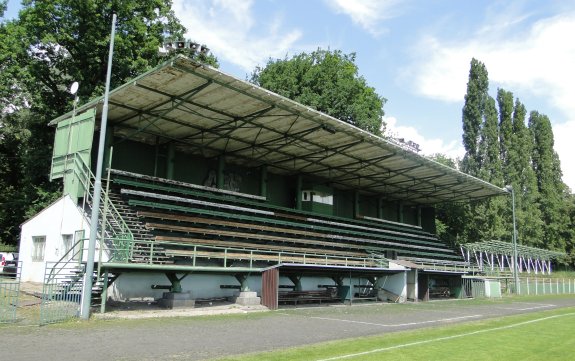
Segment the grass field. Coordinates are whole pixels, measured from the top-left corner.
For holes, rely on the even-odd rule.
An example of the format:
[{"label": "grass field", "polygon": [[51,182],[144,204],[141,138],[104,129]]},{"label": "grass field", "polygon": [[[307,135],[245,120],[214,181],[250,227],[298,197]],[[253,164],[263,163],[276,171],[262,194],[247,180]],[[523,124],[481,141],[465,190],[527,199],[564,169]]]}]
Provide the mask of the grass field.
[{"label": "grass field", "polygon": [[222,361],[301,360],[444,360],[566,360],[575,358],[575,308],[566,308],[557,310],[540,312],[449,326],[432,328],[414,331],[399,332],[383,335],[331,342],[270,352],[220,359]]}]

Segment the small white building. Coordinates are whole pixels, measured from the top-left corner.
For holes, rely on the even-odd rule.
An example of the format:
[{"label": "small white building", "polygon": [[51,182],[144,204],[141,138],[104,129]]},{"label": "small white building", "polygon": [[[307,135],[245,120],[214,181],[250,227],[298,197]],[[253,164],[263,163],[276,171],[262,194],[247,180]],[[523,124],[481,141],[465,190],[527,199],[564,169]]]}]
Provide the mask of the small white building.
[{"label": "small white building", "polygon": [[[72,199],[69,195],[64,195],[49,206],[21,225],[21,235],[19,253],[19,259],[22,263],[21,281],[28,282],[43,282],[47,262],[57,262],[81,239],[86,239],[86,244],[90,234],[89,220],[81,209]],[[66,256],[72,258],[75,251]],[[79,257],[79,252],[75,257]]]}]

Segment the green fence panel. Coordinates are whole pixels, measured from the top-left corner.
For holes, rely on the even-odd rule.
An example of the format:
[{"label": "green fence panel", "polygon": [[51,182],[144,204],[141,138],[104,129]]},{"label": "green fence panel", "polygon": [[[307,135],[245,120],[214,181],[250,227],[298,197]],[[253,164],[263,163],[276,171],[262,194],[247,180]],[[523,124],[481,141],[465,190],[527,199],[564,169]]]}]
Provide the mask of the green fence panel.
[{"label": "green fence panel", "polygon": [[82,292],[85,270],[85,265],[73,264],[60,265],[55,262],[46,262],[45,274],[40,311],[40,325],[61,322],[73,318],[79,317],[82,296]]},{"label": "green fence panel", "polygon": [[18,262],[15,267],[4,266],[0,272],[0,323],[11,323],[16,321],[20,288],[20,280],[21,262]]}]

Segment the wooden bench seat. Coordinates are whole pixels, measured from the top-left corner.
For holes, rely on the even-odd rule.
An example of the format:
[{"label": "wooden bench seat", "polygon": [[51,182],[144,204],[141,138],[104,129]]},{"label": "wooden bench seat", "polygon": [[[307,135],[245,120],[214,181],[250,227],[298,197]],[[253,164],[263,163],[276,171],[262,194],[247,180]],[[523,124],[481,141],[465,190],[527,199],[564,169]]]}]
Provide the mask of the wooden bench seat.
[{"label": "wooden bench seat", "polygon": [[[263,244],[248,242],[241,242],[212,239],[203,239],[191,237],[165,236],[156,236],[156,240],[162,242],[186,243],[197,244],[210,245],[222,247],[230,247],[254,250],[265,250],[283,252],[295,252],[303,254],[330,255],[335,255],[342,256],[342,250],[317,249],[311,248],[292,247],[274,244]],[[369,254],[360,252],[352,252],[346,251],[344,255],[351,257],[369,257]]]},{"label": "wooden bench seat", "polygon": [[[365,245],[357,245],[357,243],[364,244],[376,244],[394,249],[401,248],[405,248],[415,250],[445,252],[445,249],[437,247],[431,247],[414,244],[385,241],[375,239],[363,238],[308,231],[284,227],[274,227],[249,223],[229,221],[218,219],[170,214],[154,212],[139,211],[138,215],[145,218],[151,218],[198,224],[214,225],[232,228],[236,228],[261,231],[267,232],[288,234],[291,236],[297,236],[312,237],[330,240],[332,242],[320,241],[312,241],[319,245],[323,245],[328,246],[335,241],[350,241],[355,243],[346,243],[347,247],[361,249],[365,249]],[[185,231],[184,227],[179,230]],[[426,253],[430,255],[435,253]],[[153,223],[158,226],[158,223]]]},{"label": "wooden bench seat", "polygon": [[328,289],[322,290],[297,291],[279,292],[278,295],[278,303],[293,303],[295,306],[299,303],[307,303],[312,302],[316,303],[340,301],[340,299],[334,289]]},{"label": "wooden bench seat", "polygon": [[191,258],[222,259],[248,261],[260,261],[280,263],[310,264],[319,265],[333,265],[363,267],[375,267],[378,265],[366,263],[366,260],[356,260],[343,257],[335,258],[335,256],[329,257],[321,257],[321,255],[306,255],[290,253],[272,252],[268,252],[253,250],[231,249],[215,249],[215,247],[203,249],[200,245],[197,250],[187,249],[169,248],[167,244],[162,244],[165,248],[164,253],[169,256],[176,257],[175,256]]},{"label": "wooden bench seat", "polygon": [[[120,178],[116,177],[112,179],[113,183],[130,187],[148,189],[219,201],[227,204],[234,203],[254,207],[254,209],[261,208],[268,210],[275,210],[277,214],[283,217],[303,220],[309,216],[316,217],[320,217],[320,215],[300,210],[291,209],[261,201],[266,199],[264,197],[200,186],[193,184],[137,174],[128,172],[111,170],[112,172],[133,179]],[[425,231],[419,226],[365,216],[359,216],[358,219],[351,219],[335,216],[322,215],[325,219],[344,221],[348,226],[353,224],[360,225],[381,227],[383,224],[387,230],[398,231],[406,231],[410,233],[417,234],[434,239],[435,235]],[[198,191],[207,189],[207,192]]]}]

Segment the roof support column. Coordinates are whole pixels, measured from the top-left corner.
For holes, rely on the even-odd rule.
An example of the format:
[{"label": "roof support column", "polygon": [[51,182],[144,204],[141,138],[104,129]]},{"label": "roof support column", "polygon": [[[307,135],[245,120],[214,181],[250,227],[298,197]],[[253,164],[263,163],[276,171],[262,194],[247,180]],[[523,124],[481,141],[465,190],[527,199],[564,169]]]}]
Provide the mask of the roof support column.
[{"label": "roof support column", "polygon": [[[104,153],[103,160],[103,164],[110,165],[111,165],[110,159],[111,155],[111,149],[113,145],[113,141],[114,127],[110,126],[106,128],[105,140]],[[106,169],[103,169],[103,172],[106,172]]]},{"label": "roof support column", "polygon": [[420,228],[422,225],[422,208],[419,204],[416,208],[417,210],[417,224]]},{"label": "roof support column", "polygon": [[360,210],[359,207],[360,203],[359,198],[359,192],[360,191],[356,190],[354,192],[354,201],[353,206],[354,218],[358,218],[360,214]]},{"label": "roof support column", "polygon": [[303,181],[301,173],[297,175],[296,186],[296,208],[297,210],[301,210],[302,208],[302,185]]},{"label": "roof support column", "polygon": [[260,169],[260,196],[265,197],[267,197],[267,180],[268,182],[267,175],[267,165],[262,165]]},{"label": "roof support column", "polygon": [[399,201],[398,204],[398,221],[401,223],[405,222],[404,221],[404,206],[403,202]]},{"label": "roof support column", "polygon": [[379,219],[383,219],[383,197],[379,197],[378,199],[377,210],[377,218]]},{"label": "roof support column", "polygon": [[174,179],[175,159],[175,147],[174,143],[169,143],[168,146],[167,166],[166,173],[166,178],[172,180]]},{"label": "roof support column", "polygon": [[222,154],[218,157],[217,172],[216,182],[218,190],[219,189],[223,189],[224,187],[224,176],[225,162],[225,158]]}]

